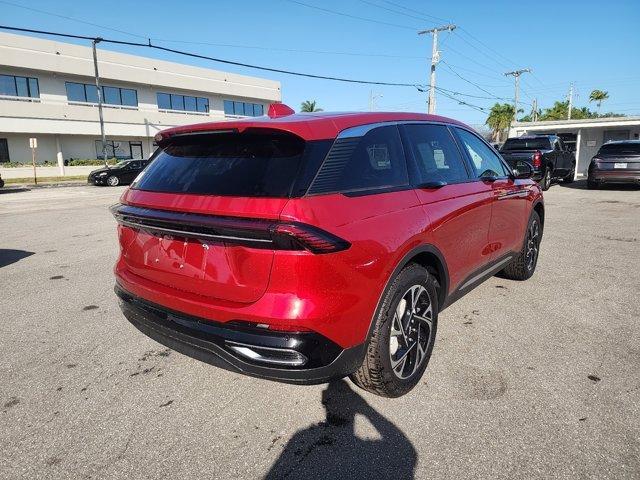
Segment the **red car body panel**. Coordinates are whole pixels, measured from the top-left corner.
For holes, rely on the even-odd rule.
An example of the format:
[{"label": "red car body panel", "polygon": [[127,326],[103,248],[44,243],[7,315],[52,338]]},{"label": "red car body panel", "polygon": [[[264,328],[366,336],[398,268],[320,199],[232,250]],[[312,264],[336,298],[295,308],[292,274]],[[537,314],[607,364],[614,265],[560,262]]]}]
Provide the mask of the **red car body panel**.
[{"label": "red car body panel", "polygon": [[[306,250],[280,250],[157,235],[126,225],[118,225],[121,254],[115,267],[118,285],[128,294],[169,310],[219,324],[247,323],[292,332],[316,332],[344,349],[365,344],[373,316],[383,293],[394,273],[410,255],[426,245],[442,258],[447,276],[442,299],[450,297],[474,274],[492,261],[521,248],[528,219],[534,204],[541,201],[541,191],[534,181],[508,178],[492,182],[472,181],[431,188],[407,188],[389,192],[358,196],[335,193],[286,198],[231,197],[187,194],[157,193],[129,188],[122,194],[121,204],[165,211],[299,223],[318,227],[349,242],[350,248],[333,253],[317,255]],[[368,113],[364,114],[292,115],[269,119],[263,118],[182,126],[163,131],[158,138],[163,141],[177,135],[214,130],[265,128],[290,132],[306,140],[333,139],[344,129],[370,123],[398,121],[429,121],[464,126],[458,122],[438,116],[403,113]]]}]

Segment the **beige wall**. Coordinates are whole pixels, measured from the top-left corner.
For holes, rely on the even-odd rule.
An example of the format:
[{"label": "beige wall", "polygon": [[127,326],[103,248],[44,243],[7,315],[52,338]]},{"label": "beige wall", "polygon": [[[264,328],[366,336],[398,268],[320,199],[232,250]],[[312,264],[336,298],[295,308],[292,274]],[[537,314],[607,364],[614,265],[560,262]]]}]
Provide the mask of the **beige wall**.
[{"label": "beige wall", "polygon": [[[223,104],[225,99],[261,104],[266,111],[268,104],[281,100],[280,82],[157,60],[145,57],[122,54],[99,49],[98,56],[102,85],[136,89],[138,100],[137,108],[104,106],[105,131],[108,139],[144,138],[148,150],[153,137],[160,130],[179,125],[225,120]],[[68,103],[65,81],[94,84],[92,48],[26,36],[0,33],[0,73],[38,78],[40,98],[29,100],[0,97],[0,138],[9,138],[11,159],[25,157],[21,141],[11,139],[23,139],[32,136],[44,138],[42,156],[50,156],[46,138],[52,134],[60,134],[71,145],[62,151],[65,157],[89,157],[89,151],[85,149],[85,138],[101,136],[96,105]],[[158,92],[181,94],[209,98],[209,113],[163,111],[158,109],[156,96]],[[72,142],[67,136],[78,136]]]},{"label": "beige wall", "polygon": [[[95,141],[100,140],[100,136],[85,136],[59,135],[59,143],[64,159],[97,159]],[[29,138],[34,135],[26,134],[6,134],[0,133],[0,138],[6,138],[9,150],[10,162],[27,163],[31,162],[31,150],[29,146]],[[46,161],[54,163],[57,161],[57,152],[56,135],[35,135],[39,146],[36,150],[36,163],[42,163]],[[116,137],[107,139],[122,142],[142,142],[143,157],[148,158],[153,152],[153,140],[146,137]]]}]

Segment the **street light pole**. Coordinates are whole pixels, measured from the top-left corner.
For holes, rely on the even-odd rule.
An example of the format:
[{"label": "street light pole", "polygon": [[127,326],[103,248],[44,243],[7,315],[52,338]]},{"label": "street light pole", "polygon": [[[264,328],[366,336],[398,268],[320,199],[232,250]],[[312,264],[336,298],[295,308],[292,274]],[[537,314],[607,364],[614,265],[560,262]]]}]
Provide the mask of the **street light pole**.
[{"label": "street light pole", "polygon": [[430,83],[428,101],[428,114],[435,114],[435,88],[436,78],[435,74],[436,66],[440,59],[440,53],[437,48],[438,38],[438,32],[443,31],[453,31],[456,27],[456,25],[450,24],[418,32],[419,35],[427,34],[431,33],[433,38],[432,45],[432,50],[430,74]]},{"label": "street light pole", "polygon": [[98,66],[96,44],[102,41],[102,38],[98,37],[92,41],[92,46],[93,56],[95,75],[95,81],[97,92],[98,104],[99,120],[101,133],[102,143],[102,151],[103,161],[107,167],[107,157],[106,136],[105,132],[103,116],[102,99],[102,93],[100,85],[99,71]]}]

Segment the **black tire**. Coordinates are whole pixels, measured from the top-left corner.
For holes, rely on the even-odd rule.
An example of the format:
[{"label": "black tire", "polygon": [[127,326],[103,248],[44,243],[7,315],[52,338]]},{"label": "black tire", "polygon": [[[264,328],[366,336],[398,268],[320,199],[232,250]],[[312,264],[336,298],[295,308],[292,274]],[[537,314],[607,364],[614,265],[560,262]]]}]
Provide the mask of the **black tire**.
[{"label": "black tire", "polygon": [[[515,259],[510,262],[501,272],[500,276],[508,279],[522,281],[529,279],[535,271],[539,254],[539,247],[543,231],[539,215],[534,211],[531,215],[528,223],[522,248]],[[529,257],[533,254],[533,258]]]},{"label": "black tire", "polygon": [[569,174],[564,177],[563,180],[563,184],[569,184],[574,182],[575,172],[575,165],[572,165],[572,167]]},{"label": "black tire", "polygon": [[587,182],[587,188],[590,190],[595,190],[599,188],[599,183],[588,179]]},{"label": "black tire", "polygon": [[540,186],[543,191],[546,191],[550,188],[551,184],[551,167],[550,169],[549,167],[545,169],[543,176],[539,183]]},{"label": "black tire", "polygon": [[[438,281],[427,269],[412,262],[402,270],[383,294],[382,303],[374,322],[372,333],[363,362],[357,371],[350,376],[351,380],[361,388],[378,395],[388,397],[399,397],[413,389],[424,373],[431,355],[435,339],[439,306],[437,293],[439,288]],[[407,297],[411,298],[415,291],[418,296],[417,306],[409,311]],[[402,307],[403,315],[396,315]],[[425,321],[430,314],[431,323]],[[425,302],[428,295],[429,308]],[[395,362],[395,369],[391,362]],[[410,346],[411,341],[416,341]]]},{"label": "black tire", "polygon": [[113,175],[107,178],[106,184],[109,186],[113,187],[118,186],[120,182],[118,177]]}]

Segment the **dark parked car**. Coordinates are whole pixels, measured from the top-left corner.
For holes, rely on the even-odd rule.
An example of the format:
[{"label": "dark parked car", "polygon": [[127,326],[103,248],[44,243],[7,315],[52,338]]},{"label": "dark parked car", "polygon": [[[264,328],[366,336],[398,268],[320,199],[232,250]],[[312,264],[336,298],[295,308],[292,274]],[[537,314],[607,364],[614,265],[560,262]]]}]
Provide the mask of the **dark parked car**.
[{"label": "dark parked car", "polygon": [[598,152],[592,159],[588,171],[588,179],[587,184],[589,189],[595,189],[604,183],[631,183],[640,184],[640,141],[636,140],[627,140],[625,141],[612,141],[602,145]]},{"label": "dark parked car", "polygon": [[150,160],[123,160],[113,166],[106,167],[92,171],[88,176],[87,182],[96,185],[103,185],[114,186],[126,184],[130,184],[148,164]]},{"label": "dark parked car", "polygon": [[4,187],[4,181],[1,176],[0,174],[0,188]]},{"label": "dark parked car", "polygon": [[534,179],[540,183],[542,189],[546,191],[550,186],[553,179],[562,179],[564,183],[571,183],[574,179],[576,163],[574,154],[566,148],[561,139],[555,135],[527,135],[508,139],[500,150],[502,156],[513,169],[520,160],[528,161],[534,168]]},{"label": "dark parked car", "polygon": [[534,275],[543,228],[544,209],[540,187],[531,179],[531,165],[521,161],[515,173],[477,133],[460,122],[433,115],[402,113],[297,114],[280,103],[271,106],[267,117],[175,127],[155,136],[159,147],[144,175],[122,194],[121,203],[111,208],[117,221],[121,254],[115,267],[116,289],[124,315],[140,331],[168,347],[195,358],[240,373],[298,384],[320,383],[348,375],[363,388],[380,395],[396,397],[411,391],[424,373],[433,348],[439,312],[498,271],[510,279],[525,280]]}]

